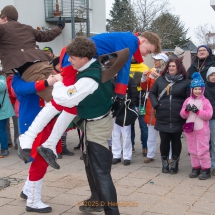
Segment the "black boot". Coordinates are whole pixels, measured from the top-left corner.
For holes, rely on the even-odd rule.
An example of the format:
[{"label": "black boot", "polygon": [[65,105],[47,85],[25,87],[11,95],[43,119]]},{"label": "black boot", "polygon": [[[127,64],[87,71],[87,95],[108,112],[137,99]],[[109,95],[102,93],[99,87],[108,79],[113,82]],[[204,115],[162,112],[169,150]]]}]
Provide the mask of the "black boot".
[{"label": "black boot", "polygon": [[[112,180],[111,174],[112,158],[113,156],[111,152],[105,147],[99,144],[89,141],[88,142],[88,143],[89,164],[91,168],[92,174],[93,174],[98,193],[104,209],[105,215],[118,215],[120,214],[118,208],[118,206],[114,203],[117,203],[117,196],[115,187]],[[113,204],[110,203],[112,202]]]},{"label": "black boot", "polygon": [[179,157],[174,155],[172,157],[172,161],[171,166],[169,172],[171,174],[177,174],[178,172],[178,167]]},{"label": "black boot", "polygon": [[62,145],[62,150],[61,155],[65,155],[72,156],[75,154],[67,149],[66,140],[66,135],[65,135],[61,137]]},{"label": "black boot", "polygon": [[47,148],[46,148],[41,145],[42,146],[38,147],[37,148],[38,153],[42,156],[49,165],[56,169],[60,169],[59,163],[58,165],[55,160],[56,160],[56,156],[51,149]]},{"label": "black boot", "polygon": [[31,162],[30,156],[31,150],[32,149],[22,149],[20,145],[19,138],[16,139],[16,144],[18,148],[17,153],[20,159],[21,159],[26,163]]},{"label": "black boot", "polygon": [[85,169],[89,185],[91,192],[91,197],[86,200],[83,201],[81,206],[79,206],[79,210],[83,212],[89,213],[90,212],[100,212],[104,211],[103,207],[101,205],[97,190],[90,166],[89,164],[87,167],[86,162],[86,154],[83,154],[83,158],[85,166]]},{"label": "black boot", "polygon": [[210,178],[211,176],[211,169],[210,168],[208,169],[202,170],[201,174],[199,176],[200,181],[201,180],[205,180]]},{"label": "black boot", "polygon": [[169,168],[168,157],[167,156],[163,156],[161,157],[162,163],[162,173],[169,173]]},{"label": "black boot", "polygon": [[190,178],[195,178],[199,176],[201,172],[201,169],[199,168],[197,169],[193,168],[191,173],[189,175]]},{"label": "black boot", "polygon": [[78,145],[74,147],[74,150],[76,150],[80,149],[80,142]]}]

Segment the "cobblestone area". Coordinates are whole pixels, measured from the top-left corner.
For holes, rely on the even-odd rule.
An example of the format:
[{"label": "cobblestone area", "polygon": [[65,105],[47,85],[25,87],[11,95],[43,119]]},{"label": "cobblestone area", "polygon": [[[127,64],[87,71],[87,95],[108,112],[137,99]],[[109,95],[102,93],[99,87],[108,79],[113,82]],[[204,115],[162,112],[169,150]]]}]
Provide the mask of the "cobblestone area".
[{"label": "cobblestone area", "polygon": [[[112,167],[112,175],[116,188],[118,196],[118,202],[121,215],[210,215],[215,214],[214,206],[215,204],[215,177],[205,181],[202,181],[197,178],[191,180],[188,176],[191,170],[190,159],[187,150],[185,138],[182,138],[183,146],[179,166],[179,171],[177,175],[163,174],[161,171],[161,163],[159,151],[159,144],[157,144],[157,152],[154,161],[147,164],[143,163],[143,157],[141,151],[141,145],[139,139],[139,130],[136,123],[136,144],[131,165],[125,167],[122,162]],[[53,208],[52,215],[79,215],[86,214],[79,211],[78,206],[82,200],[89,197],[90,193],[85,173],[83,161],[79,159],[82,153],[78,150],[73,157],[63,156],[63,159],[57,161],[61,167],[59,171],[49,167],[46,175],[44,179],[44,183],[42,193],[42,200]],[[0,190],[0,215],[26,215],[28,214],[35,215],[37,214],[25,212],[25,201],[19,197],[21,191],[28,173],[29,164],[24,164],[18,157],[14,149],[10,147],[10,156],[4,159],[0,159],[0,178],[8,178],[12,185],[4,189]],[[70,131],[68,134],[68,148],[73,151],[73,147],[77,145],[78,141],[77,131]],[[91,215],[104,215],[104,211],[100,213],[91,213]]]}]

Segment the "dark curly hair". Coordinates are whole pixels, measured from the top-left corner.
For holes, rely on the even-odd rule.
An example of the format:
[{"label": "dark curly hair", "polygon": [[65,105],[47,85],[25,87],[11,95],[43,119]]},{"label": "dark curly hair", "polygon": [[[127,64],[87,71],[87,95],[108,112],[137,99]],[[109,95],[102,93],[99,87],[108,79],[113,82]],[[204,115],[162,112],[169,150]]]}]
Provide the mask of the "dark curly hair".
[{"label": "dark curly hair", "polygon": [[79,37],[74,38],[70,44],[68,45],[66,50],[69,56],[82,57],[87,57],[90,61],[96,54],[96,47],[93,41],[82,36],[77,36]]}]

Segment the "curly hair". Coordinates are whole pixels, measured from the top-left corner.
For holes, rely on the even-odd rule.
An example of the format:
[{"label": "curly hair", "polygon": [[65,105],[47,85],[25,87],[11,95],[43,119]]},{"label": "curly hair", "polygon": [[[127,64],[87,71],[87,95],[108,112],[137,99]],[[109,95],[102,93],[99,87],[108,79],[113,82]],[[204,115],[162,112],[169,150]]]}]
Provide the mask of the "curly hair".
[{"label": "curly hair", "polygon": [[155,46],[155,49],[154,54],[157,54],[161,52],[161,41],[158,35],[152,32],[151,32],[146,31],[142,33],[141,32],[140,37],[143,37],[148,40],[149,43]]},{"label": "curly hair", "polygon": [[66,50],[69,56],[82,57],[87,57],[90,61],[96,54],[96,47],[94,43],[94,42],[87,38],[82,36],[77,36],[79,37],[74,38],[70,44],[68,45]]},{"label": "curly hair", "polygon": [[184,66],[183,65],[182,61],[178,58],[174,58],[170,59],[167,63],[166,66],[162,72],[161,75],[164,76],[165,76],[165,75],[168,71],[169,65],[171,62],[175,62],[177,70],[177,74],[182,74],[184,78],[187,78],[188,75]]}]

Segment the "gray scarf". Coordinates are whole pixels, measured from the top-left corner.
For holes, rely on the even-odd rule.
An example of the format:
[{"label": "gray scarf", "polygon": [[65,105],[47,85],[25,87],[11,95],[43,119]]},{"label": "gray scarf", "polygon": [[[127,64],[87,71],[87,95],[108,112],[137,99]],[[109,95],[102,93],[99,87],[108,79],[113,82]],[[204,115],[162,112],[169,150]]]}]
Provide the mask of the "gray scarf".
[{"label": "gray scarf", "polygon": [[169,82],[171,83],[175,83],[179,81],[184,79],[183,75],[182,74],[176,75],[173,76],[169,74],[169,73],[168,71],[165,75],[165,79]]}]

